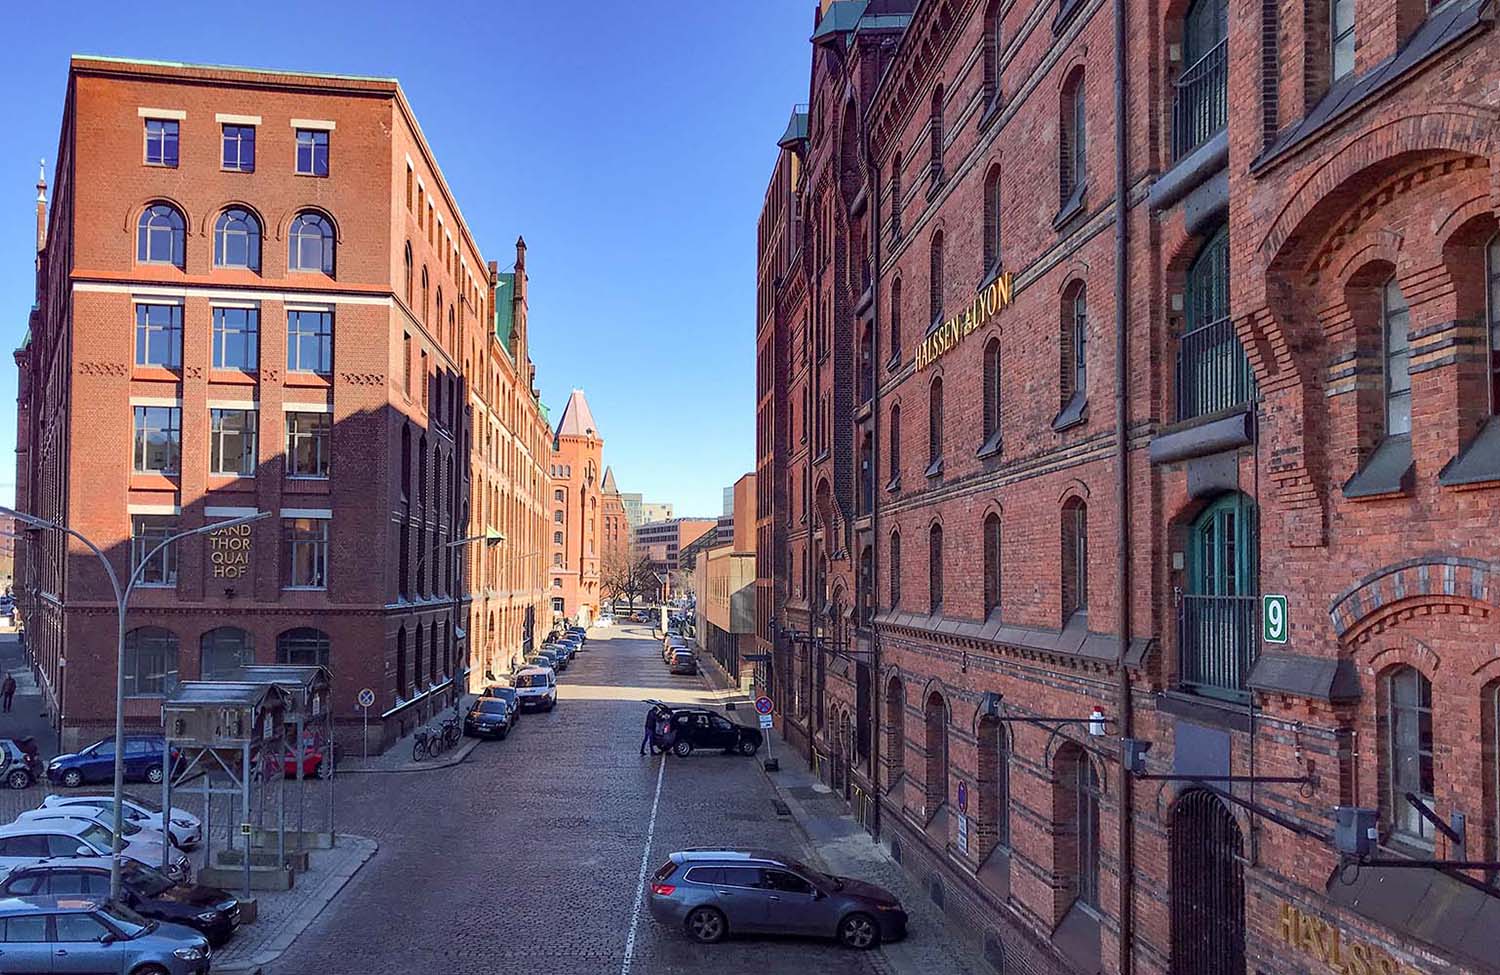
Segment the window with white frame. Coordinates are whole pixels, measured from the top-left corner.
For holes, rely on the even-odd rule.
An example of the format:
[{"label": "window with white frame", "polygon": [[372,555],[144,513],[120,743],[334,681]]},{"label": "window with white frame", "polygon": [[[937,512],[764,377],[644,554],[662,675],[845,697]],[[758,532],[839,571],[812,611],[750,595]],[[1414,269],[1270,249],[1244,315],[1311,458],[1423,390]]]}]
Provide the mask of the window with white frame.
[{"label": "window with white frame", "polygon": [[181,439],[180,435],[181,409],[175,406],[138,406],[133,407],[134,425],[133,467],[136,472],[174,475],[179,472]]},{"label": "window with white frame", "polygon": [[257,464],[257,412],[252,409],[227,409],[215,408],[210,410],[210,474],[246,477],[254,476]]},{"label": "window with white frame", "polygon": [[156,366],[171,369],[180,368],[182,343],[182,306],[178,304],[164,304],[136,303],[135,308],[135,363],[139,366]]},{"label": "window with white frame", "polygon": [[283,518],[283,588],[300,589],[325,589],[327,585],[329,530],[330,520],[325,518]]},{"label": "window with white frame", "polygon": [[228,369],[254,373],[258,368],[258,335],[259,309],[254,307],[213,307],[212,367],[216,369]]},{"label": "window with white frame", "polygon": [[331,374],[332,330],[332,312],[327,310],[305,309],[295,309],[287,311],[287,367],[288,371]]},{"label": "window with white frame", "polygon": [[132,569],[140,572],[138,586],[175,586],[177,577],[177,565],[175,544],[164,546],[153,555],[153,551],[159,544],[178,530],[178,518],[173,515],[131,515],[131,539]]},{"label": "window with white frame", "polygon": [[287,476],[298,477],[325,478],[329,476],[330,454],[331,416],[325,412],[287,412],[286,417],[287,438],[286,449]]}]

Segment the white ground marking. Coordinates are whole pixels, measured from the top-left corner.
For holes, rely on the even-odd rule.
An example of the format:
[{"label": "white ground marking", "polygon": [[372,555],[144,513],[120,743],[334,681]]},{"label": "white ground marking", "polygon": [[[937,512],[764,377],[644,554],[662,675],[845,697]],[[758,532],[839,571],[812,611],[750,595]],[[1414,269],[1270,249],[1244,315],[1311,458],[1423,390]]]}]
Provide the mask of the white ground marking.
[{"label": "white ground marking", "polygon": [[644,900],[645,881],[649,867],[655,827],[665,768],[667,763],[665,753],[660,758],[654,797],[647,828],[639,873],[635,900],[631,915],[628,937],[625,946],[621,975],[630,975],[636,937]]}]

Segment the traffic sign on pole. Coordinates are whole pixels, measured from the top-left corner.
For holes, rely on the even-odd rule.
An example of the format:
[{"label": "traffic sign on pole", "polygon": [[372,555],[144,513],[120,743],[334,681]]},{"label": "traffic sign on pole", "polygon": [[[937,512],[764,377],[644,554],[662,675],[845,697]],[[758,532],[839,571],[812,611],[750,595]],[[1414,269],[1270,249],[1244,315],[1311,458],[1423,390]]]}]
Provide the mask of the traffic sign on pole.
[{"label": "traffic sign on pole", "polygon": [[375,701],[375,692],[370,688],[366,687],[359,691],[357,697],[357,702],[360,707],[364,708],[368,708],[374,705]]},{"label": "traffic sign on pole", "polygon": [[774,710],[774,705],[772,701],[768,696],[763,695],[756,698],[754,706],[758,714],[765,716],[771,715]]},{"label": "traffic sign on pole", "polygon": [[759,717],[759,727],[762,729],[771,729],[773,726],[773,717],[769,714],[761,714]]}]

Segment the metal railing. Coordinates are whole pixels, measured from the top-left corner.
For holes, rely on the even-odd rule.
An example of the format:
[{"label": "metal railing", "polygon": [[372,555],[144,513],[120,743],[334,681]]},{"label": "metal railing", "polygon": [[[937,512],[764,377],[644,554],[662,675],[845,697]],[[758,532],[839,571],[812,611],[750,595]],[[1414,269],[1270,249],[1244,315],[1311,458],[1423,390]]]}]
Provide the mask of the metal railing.
[{"label": "metal railing", "polygon": [[1227,123],[1227,40],[1221,42],[1184,71],[1174,84],[1175,90],[1173,108],[1173,159],[1183,157],[1223,129]]},{"label": "metal railing", "polygon": [[1225,317],[1184,334],[1179,340],[1176,372],[1177,420],[1188,420],[1247,403],[1254,399],[1255,387],[1253,374],[1230,318]]},{"label": "metal railing", "polygon": [[1249,671],[1255,656],[1259,601],[1255,596],[1214,596],[1182,594],[1179,606],[1179,642],[1180,682],[1183,687],[1210,696],[1239,700],[1246,696]]}]

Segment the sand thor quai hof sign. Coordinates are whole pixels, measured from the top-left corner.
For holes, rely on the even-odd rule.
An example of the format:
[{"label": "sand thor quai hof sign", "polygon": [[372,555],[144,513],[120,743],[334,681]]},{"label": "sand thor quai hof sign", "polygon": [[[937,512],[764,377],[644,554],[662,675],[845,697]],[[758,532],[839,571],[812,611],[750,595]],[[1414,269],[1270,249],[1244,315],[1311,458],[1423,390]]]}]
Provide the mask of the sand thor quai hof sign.
[{"label": "sand thor quai hof sign", "polygon": [[207,535],[210,572],[214,579],[240,579],[246,576],[249,570],[252,551],[252,524],[244,523],[212,532]]}]

